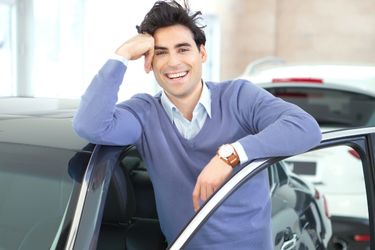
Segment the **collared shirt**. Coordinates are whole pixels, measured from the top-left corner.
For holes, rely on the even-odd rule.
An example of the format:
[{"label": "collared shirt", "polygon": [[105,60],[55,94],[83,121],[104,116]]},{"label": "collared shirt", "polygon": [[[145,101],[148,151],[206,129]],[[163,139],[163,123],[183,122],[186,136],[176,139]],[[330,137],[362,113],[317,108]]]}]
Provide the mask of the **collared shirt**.
[{"label": "collared shirt", "polygon": [[[193,111],[192,121],[190,121],[184,117],[174,104],[168,98],[164,91],[162,91],[161,98],[161,102],[163,107],[172,123],[175,124],[176,128],[185,139],[190,139],[197,135],[203,126],[207,118],[211,118],[211,93],[209,89],[205,83],[203,83],[202,93],[198,102],[196,106]],[[239,157],[241,163],[244,163],[248,161],[248,157],[242,145],[238,141],[231,144],[235,149]],[[111,59],[121,61],[124,65],[128,65],[128,60],[121,56],[116,54],[111,55]]]},{"label": "collared shirt", "polygon": [[164,91],[162,91],[161,98],[161,103],[169,118],[175,125],[182,136],[186,139],[190,139],[197,135],[203,126],[207,118],[207,117],[211,117],[211,97],[210,92],[206,85],[207,84],[203,84],[202,92],[199,100],[195,108],[194,108],[191,121],[185,118],[175,105],[171,102]]}]

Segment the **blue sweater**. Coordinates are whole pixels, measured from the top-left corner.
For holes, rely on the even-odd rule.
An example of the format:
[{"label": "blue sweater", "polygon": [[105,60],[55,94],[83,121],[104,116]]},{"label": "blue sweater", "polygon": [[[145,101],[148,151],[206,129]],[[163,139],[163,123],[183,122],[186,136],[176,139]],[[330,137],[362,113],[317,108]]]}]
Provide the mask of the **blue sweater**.
[{"label": "blue sweater", "polygon": [[[82,98],[81,105],[75,116],[73,125],[77,133],[93,143],[115,145],[135,144],[144,161],[153,184],[156,198],[157,208],[162,230],[170,244],[194,214],[192,199],[192,193],[198,176],[203,168],[215,154],[218,147],[223,144],[238,141],[243,145],[250,161],[258,158],[296,154],[307,150],[320,142],[321,136],[319,127],[314,119],[298,107],[273,96],[266,91],[244,80],[237,80],[218,83],[206,83],[211,92],[212,118],[207,118],[200,132],[190,140],[183,138],[167,116],[160,102],[160,93],[154,96],[139,93],[129,100],[116,105],[118,90],[127,67],[121,63],[110,59],[98,73]],[[271,228],[271,209],[267,171],[263,171],[228,198],[193,238],[187,249],[272,249]]]}]

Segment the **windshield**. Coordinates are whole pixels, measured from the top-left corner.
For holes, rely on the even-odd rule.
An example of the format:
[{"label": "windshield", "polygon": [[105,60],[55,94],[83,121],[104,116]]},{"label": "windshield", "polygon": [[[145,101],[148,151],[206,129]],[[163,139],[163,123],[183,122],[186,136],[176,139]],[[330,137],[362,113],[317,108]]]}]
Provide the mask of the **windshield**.
[{"label": "windshield", "polygon": [[317,120],[321,127],[338,127],[342,128],[367,126],[375,124],[375,98],[370,96],[346,91],[320,88],[294,87],[278,87],[276,88],[268,88],[267,90],[274,95],[297,105],[313,116]]},{"label": "windshield", "polygon": [[79,153],[70,150],[10,143],[0,143],[0,249],[50,249],[52,245],[57,245],[61,234],[66,234],[68,230],[71,210],[69,204],[75,203],[77,190],[79,187],[90,153]]}]

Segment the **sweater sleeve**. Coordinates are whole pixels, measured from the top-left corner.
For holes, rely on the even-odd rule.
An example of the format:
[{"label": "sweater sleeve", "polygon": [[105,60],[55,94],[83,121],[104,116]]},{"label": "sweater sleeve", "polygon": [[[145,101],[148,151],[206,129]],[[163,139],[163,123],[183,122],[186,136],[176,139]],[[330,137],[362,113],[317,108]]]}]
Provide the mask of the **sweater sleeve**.
[{"label": "sweater sleeve", "polygon": [[239,84],[238,98],[233,98],[233,101],[239,115],[239,119],[243,126],[249,131],[249,135],[242,138],[238,141],[243,147],[248,157],[249,161],[260,158],[278,156],[285,156],[292,155],[304,152],[317,145],[321,140],[321,132],[319,126],[314,118],[296,105],[286,102],[279,98],[275,97],[267,91],[248,82],[244,82],[243,84]]},{"label": "sweater sleeve", "polygon": [[125,145],[134,144],[141,134],[141,126],[138,120],[131,111],[116,106],[118,92],[127,68],[123,63],[115,60],[108,60],[94,78],[81,99],[80,105],[73,119],[73,128],[78,135],[86,139],[92,143],[110,145]]}]

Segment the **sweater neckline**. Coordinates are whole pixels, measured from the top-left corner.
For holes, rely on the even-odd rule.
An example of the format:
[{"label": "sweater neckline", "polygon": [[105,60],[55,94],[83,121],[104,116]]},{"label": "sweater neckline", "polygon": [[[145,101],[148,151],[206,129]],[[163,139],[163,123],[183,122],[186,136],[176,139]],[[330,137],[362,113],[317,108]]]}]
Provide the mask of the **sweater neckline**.
[{"label": "sweater neckline", "polygon": [[212,87],[210,83],[207,83],[207,87],[210,89],[211,93],[211,117],[207,116],[205,121],[202,127],[199,131],[193,138],[189,139],[184,138],[178,130],[175,124],[169,118],[166,112],[161,103],[160,96],[159,97],[159,102],[161,109],[162,107],[163,112],[162,112],[166,119],[168,124],[169,124],[177,135],[180,140],[186,144],[194,144],[195,141],[199,140],[199,136],[200,138],[204,132],[212,121],[215,116],[217,111],[216,110],[213,106],[214,104],[215,106],[216,95],[216,91]]}]

